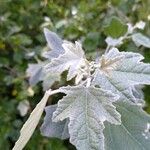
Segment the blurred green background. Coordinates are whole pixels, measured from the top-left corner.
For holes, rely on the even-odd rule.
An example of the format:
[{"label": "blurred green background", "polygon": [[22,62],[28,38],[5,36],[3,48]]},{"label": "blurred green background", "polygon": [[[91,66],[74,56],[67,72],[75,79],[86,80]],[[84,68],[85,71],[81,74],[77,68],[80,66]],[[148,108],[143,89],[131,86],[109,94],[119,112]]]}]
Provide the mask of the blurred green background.
[{"label": "blurred green background", "polygon": [[[28,82],[28,78],[26,76],[26,70],[29,63],[34,63],[42,59],[41,53],[46,46],[46,41],[43,34],[43,28],[46,27],[53,31],[58,33],[63,38],[73,41],[80,39],[86,52],[88,57],[91,57],[95,52],[95,50],[101,53],[106,47],[105,39],[108,35],[105,31],[105,27],[114,15],[124,23],[128,23],[129,22],[134,24],[141,20],[145,22],[146,26],[142,33],[150,38],[150,0],[75,0],[69,1],[71,0],[0,0],[0,150],[10,150],[13,146],[19,135],[19,131],[25,121],[35,106],[40,100],[43,94],[41,83],[36,86],[31,88]],[[25,148],[27,150],[72,150],[76,149],[67,141],[63,141],[56,139],[50,139],[42,137],[38,128]],[[119,47],[120,50],[137,52],[141,53],[146,57],[145,62],[150,62],[150,49],[148,49],[143,47],[137,48],[131,40],[129,40]],[[19,113],[18,105],[25,100],[29,102],[30,105],[27,113],[24,117]],[[145,99],[147,103],[145,110],[150,113],[150,87],[144,87]],[[113,25],[110,29],[115,31]]]}]

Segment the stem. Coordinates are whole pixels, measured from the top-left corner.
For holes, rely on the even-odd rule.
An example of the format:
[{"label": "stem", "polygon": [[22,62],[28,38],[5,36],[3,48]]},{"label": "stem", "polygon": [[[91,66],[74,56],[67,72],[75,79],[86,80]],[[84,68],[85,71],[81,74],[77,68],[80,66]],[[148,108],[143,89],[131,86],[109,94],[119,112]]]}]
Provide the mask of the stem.
[{"label": "stem", "polygon": [[45,92],[50,96],[58,93],[62,91],[60,89],[54,90],[53,91],[50,89]]},{"label": "stem", "polygon": [[109,49],[112,47],[109,45],[107,45],[105,52],[105,54],[109,52]]},{"label": "stem", "polygon": [[89,87],[91,84],[91,77],[89,77],[88,76],[87,81],[86,87]]}]

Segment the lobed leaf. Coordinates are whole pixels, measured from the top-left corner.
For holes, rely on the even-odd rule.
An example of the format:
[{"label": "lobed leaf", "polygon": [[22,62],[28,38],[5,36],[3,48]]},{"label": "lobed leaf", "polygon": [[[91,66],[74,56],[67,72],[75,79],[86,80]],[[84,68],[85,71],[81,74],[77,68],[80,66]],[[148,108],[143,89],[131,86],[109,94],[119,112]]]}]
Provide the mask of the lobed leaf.
[{"label": "lobed leaf", "polygon": [[150,84],[150,64],[146,64],[140,61],[144,58],[140,54],[128,52],[120,52],[113,48],[110,52],[105,55],[106,59],[111,59],[123,56],[122,59],[118,59],[118,61],[116,65],[110,70],[106,72],[107,68],[105,70],[99,69],[96,70],[95,73],[94,77],[93,82],[94,85],[98,85],[104,89],[106,90],[110,90],[114,93],[118,94],[120,97],[120,99],[130,101],[139,103],[137,102],[141,101],[141,99],[137,99],[134,95],[133,92],[136,86],[140,84]]},{"label": "lobed leaf", "polygon": [[111,123],[115,124],[119,124],[121,123],[120,118],[120,114],[116,111],[114,106],[111,104],[114,102],[118,99],[118,97],[110,92],[97,88],[93,87],[89,87],[79,86],[73,87],[67,86],[69,87],[65,87],[61,88],[62,92],[66,93],[68,95],[58,102],[58,106],[56,110],[53,114],[53,116],[52,120],[56,122],[61,121],[67,118],[70,120],[69,125],[70,142],[75,145],[78,150],[103,150],[104,148],[104,138],[103,131],[104,127],[103,123],[104,121],[108,121]]},{"label": "lobed leaf", "polygon": [[60,74],[66,70],[68,70],[69,69],[67,77],[67,80],[70,80],[77,75],[78,71],[78,69],[79,69],[81,65],[83,65],[85,60],[84,55],[84,53],[81,46],[77,41],[75,44],[75,45],[71,43],[64,43],[63,46],[65,50],[65,53],[61,55],[57,58],[53,59],[49,64],[47,64],[46,68],[47,72],[53,73],[57,73]]},{"label": "lobed leaf", "polygon": [[44,29],[44,34],[49,47],[51,50],[51,51],[46,52],[44,55],[45,57],[49,59],[53,58],[57,58],[60,54],[64,53],[64,50],[62,46],[63,42],[63,41],[56,33],[52,32],[45,28]]}]

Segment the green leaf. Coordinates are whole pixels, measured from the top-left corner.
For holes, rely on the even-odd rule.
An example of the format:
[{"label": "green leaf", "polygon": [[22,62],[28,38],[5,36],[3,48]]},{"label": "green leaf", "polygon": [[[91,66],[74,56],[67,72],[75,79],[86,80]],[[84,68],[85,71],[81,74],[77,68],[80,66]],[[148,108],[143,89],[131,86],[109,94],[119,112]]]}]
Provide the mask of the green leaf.
[{"label": "green leaf", "polygon": [[68,128],[69,128],[70,140],[71,143],[75,145],[78,150],[104,150],[104,137],[103,132],[104,126],[102,122],[107,121],[113,124],[120,124],[120,115],[115,109],[115,108],[112,103],[116,101],[118,97],[110,92],[97,88],[93,87],[89,87],[79,86],[72,87],[68,86],[69,87],[65,87],[61,88],[62,92],[66,93],[68,95],[58,102],[58,106],[56,110],[53,114],[53,116],[52,120],[56,122],[61,121],[67,118],[70,120]]},{"label": "green leaf", "polygon": [[150,125],[150,116],[143,111],[140,107],[126,103],[122,102],[119,102],[115,104],[115,105],[118,111],[121,115],[122,124],[120,125],[112,125],[105,122],[105,127],[104,131],[105,139],[105,148],[108,150],[149,150],[150,146],[150,131],[149,133]]},{"label": "green leaf", "polygon": [[30,37],[24,34],[16,34],[18,35],[13,35],[10,37],[10,41],[13,45],[20,46],[20,45],[27,46],[31,44],[32,44],[33,41],[32,40]]},{"label": "green leaf", "polygon": [[109,24],[107,24],[104,28],[104,32],[106,36],[110,36],[114,38],[118,38],[124,35],[127,31],[127,25],[124,24],[121,20],[116,17],[112,17],[111,22],[110,20]]},{"label": "green leaf", "polygon": [[99,33],[93,32],[92,32],[88,34],[87,37],[86,36],[83,42],[83,45],[84,49],[88,51],[95,50],[97,47],[99,43],[100,36]]}]

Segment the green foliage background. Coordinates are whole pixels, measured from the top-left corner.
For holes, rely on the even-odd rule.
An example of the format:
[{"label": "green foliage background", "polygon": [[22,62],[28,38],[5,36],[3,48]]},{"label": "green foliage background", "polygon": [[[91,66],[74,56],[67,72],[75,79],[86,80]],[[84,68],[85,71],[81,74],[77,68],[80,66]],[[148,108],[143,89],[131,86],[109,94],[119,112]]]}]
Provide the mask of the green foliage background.
[{"label": "green foliage background", "polygon": [[[139,31],[150,37],[150,0],[71,0],[73,1],[65,0],[11,0],[0,0],[0,150],[10,150],[13,146],[19,135],[19,130],[35,106],[41,98],[43,94],[41,84],[33,88],[35,93],[33,97],[31,94],[27,78],[25,73],[28,63],[36,62],[42,59],[40,55],[46,45],[43,33],[43,28],[46,27],[53,31],[58,33],[63,38],[73,41],[80,39],[83,43],[83,45],[88,57],[94,56],[95,52],[102,53],[106,47],[105,39],[107,35],[115,33],[116,29],[113,24],[107,33],[106,28],[113,16],[125,23],[130,22],[133,24],[141,20],[146,21],[146,27],[144,31]],[[32,138],[25,148],[27,150],[71,150],[75,149],[67,140],[63,141],[56,139],[51,139],[45,138],[40,135],[39,129],[37,129]],[[142,48],[144,47],[137,48],[132,41],[126,41],[120,48],[120,50],[131,51],[142,53],[145,57],[145,62],[150,62],[150,49]],[[17,109],[18,103],[24,100],[28,100],[30,103],[30,109],[28,113],[25,117],[21,117]],[[146,112],[150,112],[150,87],[144,87],[145,98],[147,102]]]}]

